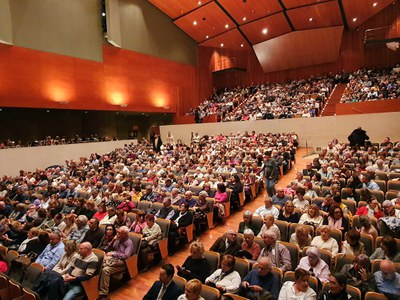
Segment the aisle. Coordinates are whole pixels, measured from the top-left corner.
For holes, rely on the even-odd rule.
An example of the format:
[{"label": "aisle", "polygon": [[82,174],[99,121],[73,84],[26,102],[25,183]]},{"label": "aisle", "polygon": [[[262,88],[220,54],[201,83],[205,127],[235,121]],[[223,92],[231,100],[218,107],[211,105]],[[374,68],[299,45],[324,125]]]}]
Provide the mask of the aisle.
[{"label": "aisle", "polygon": [[[132,299],[142,299],[153,283],[154,281],[158,280],[160,266],[154,266],[145,273],[141,273],[137,276],[111,294],[111,299],[125,300]],[[263,205],[263,199],[265,191],[264,191],[254,200],[248,204],[241,210],[232,214],[224,225],[219,225],[215,228],[207,231],[201,236],[200,240],[204,245],[206,250],[208,250],[216,239],[220,236],[229,228],[237,230],[239,222],[242,222],[242,215],[244,210],[248,210],[255,211],[258,207]],[[287,186],[291,181],[295,179],[295,174],[297,170],[302,171],[309,159],[302,159],[306,154],[306,148],[302,148],[298,150],[296,157],[296,163],[289,173],[282,177],[276,186]],[[189,254],[189,253],[187,244],[182,250],[176,252],[173,257],[167,257],[166,262],[173,264],[174,266],[182,264]]]}]

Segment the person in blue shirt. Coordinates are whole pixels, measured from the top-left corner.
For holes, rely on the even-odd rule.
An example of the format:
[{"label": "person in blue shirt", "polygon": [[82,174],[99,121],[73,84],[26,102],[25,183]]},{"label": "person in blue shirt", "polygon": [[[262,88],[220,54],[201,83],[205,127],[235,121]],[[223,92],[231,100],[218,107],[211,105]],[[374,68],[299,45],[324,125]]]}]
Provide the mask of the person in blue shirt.
[{"label": "person in blue shirt", "polygon": [[269,293],[276,299],[278,299],[279,289],[279,281],[277,277],[271,272],[272,268],[272,262],[268,257],[264,257],[259,260],[256,268],[252,270],[247,274],[242,283],[241,288],[239,293],[243,296],[250,299],[256,299],[260,296]]},{"label": "person in blue shirt", "polygon": [[50,241],[50,242],[36,260],[36,262],[41,264],[42,265],[47,269],[53,269],[54,267],[60,260],[65,251],[64,248],[64,244],[61,240],[61,235],[57,232],[52,232],[49,237]]},{"label": "person in blue shirt", "polygon": [[377,292],[381,293],[391,300],[398,299],[400,298],[400,274],[396,272],[395,265],[393,261],[387,260],[382,260],[380,264],[380,271],[375,272],[374,274],[376,285]]}]

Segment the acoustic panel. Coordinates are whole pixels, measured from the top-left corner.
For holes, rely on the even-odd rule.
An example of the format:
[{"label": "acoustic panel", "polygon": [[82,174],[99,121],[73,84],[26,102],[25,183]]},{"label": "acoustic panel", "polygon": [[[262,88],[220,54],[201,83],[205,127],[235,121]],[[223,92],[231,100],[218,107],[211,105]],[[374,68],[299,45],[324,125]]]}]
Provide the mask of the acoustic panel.
[{"label": "acoustic panel", "polygon": [[286,70],[304,67],[326,63],[333,62],[337,60],[339,56],[339,52],[343,33],[343,26],[337,26],[335,27],[323,28],[292,32],[258,44],[253,46],[253,48],[264,72],[270,72]]}]

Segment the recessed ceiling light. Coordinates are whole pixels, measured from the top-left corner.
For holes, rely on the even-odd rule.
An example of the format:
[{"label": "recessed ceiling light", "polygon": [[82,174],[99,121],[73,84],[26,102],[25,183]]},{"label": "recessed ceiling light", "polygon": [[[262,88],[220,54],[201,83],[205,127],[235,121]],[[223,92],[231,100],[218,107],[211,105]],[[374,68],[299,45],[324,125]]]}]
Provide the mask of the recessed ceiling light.
[{"label": "recessed ceiling light", "polygon": [[356,22],[357,20],[356,16],[355,18],[352,19],[353,22]]},{"label": "recessed ceiling light", "polygon": [[379,4],[376,2],[375,2],[373,3],[373,7],[375,7]]},{"label": "recessed ceiling light", "polygon": [[311,16],[309,19],[310,22],[314,20],[313,19]]},{"label": "recessed ceiling light", "polygon": [[208,37],[210,36],[206,35],[206,39],[210,38]]},{"label": "recessed ceiling light", "polygon": [[262,32],[263,34],[267,34],[268,31],[267,28],[263,29]]},{"label": "recessed ceiling light", "polygon": [[107,15],[106,14],[104,11],[102,14],[103,17]]},{"label": "recessed ceiling light", "polygon": [[244,47],[244,44],[241,44],[240,47]]},{"label": "recessed ceiling light", "polygon": [[197,25],[197,21],[194,21],[193,24],[194,25],[196,26]]},{"label": "recessed ceiling light", "polygon": [[224,47],[224,44],[222,43],[219,45],[222,47]]},{"label": "recessed ceiling light", "polygon": [[248,19],[245,17],[244,16],[242,20],[245,21]]},{"label": "recessed ceiling light", "polygon": [[226,23],[225,28],[228,29],[229,27],[228,23],[227,25]]},{"label": "recessed ceiling light", "polygon": [[198,5],[201,5],[203,3],[200,1],[198,1]]}]

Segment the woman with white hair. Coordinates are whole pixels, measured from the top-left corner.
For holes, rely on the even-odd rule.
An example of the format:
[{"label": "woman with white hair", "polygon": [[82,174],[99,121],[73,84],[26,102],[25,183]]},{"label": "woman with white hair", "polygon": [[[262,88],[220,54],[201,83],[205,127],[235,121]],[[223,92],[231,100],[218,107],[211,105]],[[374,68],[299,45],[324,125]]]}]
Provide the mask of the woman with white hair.
[{"label": "woman with white hair", "polygon": [[320,249],[324,249],[329,251],[333,254],[331,255],[334,256],[338,254],[339,248],[337,241],[333,238],[330,236],[331,231],[330,227],[328,225],[324,225],[320,227],[320,231],[321,235],[319,236],[314,237],[314,238],[311,243],[311,246],[316,247]]},{"label": "woman with white hair", "polygon": [[320,253],[319,249],[315,247],[312,247],[308,249],[307,248],[306,255],[308,255],[302,258],[301,257],[298,267],[307,271],[309,271],[310,275],[315,277],[321,281],[322,283],[330,281],[329,280],[330,270],[328,265],[320,258]]},{"label": "woman with white hair", "polygon": [[252,260],[256,260],[259,256],[261,249],[260,245],[258,243],[254,242],[254,232],[250,229],[245,229],[243,233],[244,237],[244,241],[241,245],[241,251],[239,252],[242,252],[244,257],[252,259]]}]

